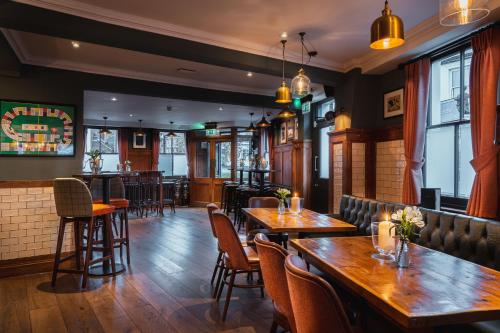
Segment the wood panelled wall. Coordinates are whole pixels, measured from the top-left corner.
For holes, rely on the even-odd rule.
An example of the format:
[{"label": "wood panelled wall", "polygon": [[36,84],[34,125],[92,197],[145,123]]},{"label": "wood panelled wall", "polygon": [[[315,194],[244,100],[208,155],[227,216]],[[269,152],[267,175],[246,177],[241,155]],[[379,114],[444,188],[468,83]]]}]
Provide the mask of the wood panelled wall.
[{"label": "wood panelled wall", "polygon": [[[403,132],[401,124],[387,128],[371,130],[350,128],[340,131],[330,133],[330,168],[329,201],[329,212],[332,213],[336,212],[338,200],[337,196],[344,194],[353,194],[353,144],[364,143],[364,197],[376,199],[377,187],[377,158],[376,147],[378,142],[401,140],[403,139]],[[338,149],[333,148],[338,147]]]}]

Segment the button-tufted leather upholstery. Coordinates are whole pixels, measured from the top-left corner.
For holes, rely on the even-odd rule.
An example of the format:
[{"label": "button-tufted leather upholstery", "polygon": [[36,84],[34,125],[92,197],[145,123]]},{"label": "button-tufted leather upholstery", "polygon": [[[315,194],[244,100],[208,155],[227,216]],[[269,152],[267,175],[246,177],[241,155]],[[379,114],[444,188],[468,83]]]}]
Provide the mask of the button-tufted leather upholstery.
[{"label": "button-tufted leather upholstery", "polygon": [[[417,244],[495,269],[500,271],[500,222],[492,220],[477,218],[469,216],[421,208],[425,224],[420,233],[420,237],[414,240]],[[390,214],[399,209],[403,209],[405,205],[389,202],[385,202],[351,196],[343,195],[340,202],[339,218],[358,227],[358,234],[363,235],[371,235],[370,222],[375,221],[385,220],[385,214]]]}]

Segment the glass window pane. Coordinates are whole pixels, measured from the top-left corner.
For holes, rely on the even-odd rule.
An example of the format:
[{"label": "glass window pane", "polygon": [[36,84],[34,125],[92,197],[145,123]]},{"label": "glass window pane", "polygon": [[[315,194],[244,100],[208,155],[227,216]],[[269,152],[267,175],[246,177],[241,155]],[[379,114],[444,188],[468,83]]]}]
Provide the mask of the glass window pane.
[{"label": "glass window pane", "polygon": [[325,114],[330,111],[335,111],[336,103],[335,99],[332,99],[320,105],[320,107],[318,107],[317,114],[317,118],[324,118]]},{"label": "glass window pane", "polygon": [[174,162],[173,171],[173,175],[176,176],[187,176],[188,167],[187,164],[187,159],[186,155],[178,155],[174,154],[173,157],[173,164]]},{"label": "glass window pane", "polygon": [[216,142],[216,178],[231,178],[231,141],[224,141],[222,142]]},{"label": "glass window pane", "polygon": [[[238,134],[237,139],[237,158],[238,168],[240,168],[243,162],[244,167],[247,168],[250,166],[250,160],[252,151],[251,150],[251,146],[252,138],[251,134],[249,135],[244,135]],[[239,180],[239,172],[237,172],[236,176]]]},{"label": "glass window pane", "polygon": [[475,173],[470,163],[473,157],[472,152],[471,131],[470,124],[464,124],[459,126],[459,151],[458,178],[458,194],[460,197],[469,198]]},{"label": "glass window pane", "polygon": [[160,143],[159,170],[164,171],[165,176],[181,176],[187,175],[187,163],[186,152],[185,133],[179,132],[175,132],[176,136],[174,137],[168,137],[168,132],[160,132]]},{"label": "glass window pane", "polygon": [[426,187],[433,188],[441,188],[442,195],[454,196],[454,126],[447,126],[445,127],[435,128],[427,130],[426,147],[426,161],[425,165],[426,181]]},{"label": "glass window pane", "polygon": [[435,125],[460,119],[460,64],[460,53],[455,53],[442,59],[432,62],[431,100],[431,125]]},{"label": "glass window pane", "polygon": [[320,154],[319,158],[320,158],[319,174],[320,178],[329,178],[329,138],[328,134],[330,129],[329,127],[325,127],[320,129]]},{"label": "glass window pane", "polygon": [[201,141],[196,143],[196,153],[195,160],[196,170],[195,174],[197,178],[210,178],[210,143],[206,141]]},{"label": "glass window pane", "polygon": [[173,159],[171,154],[160,154],[159,157],[159,161],[158,170],[160,171],[164,171],[164,176],[172,176],[173,164]]},{"label": "glass window pane", "polygon": [[472,49],[470,48],[465,50],[464,59],[464,119],[470,120],[470,94],[469,90],[470,72],[470,68],[472,56]]}]

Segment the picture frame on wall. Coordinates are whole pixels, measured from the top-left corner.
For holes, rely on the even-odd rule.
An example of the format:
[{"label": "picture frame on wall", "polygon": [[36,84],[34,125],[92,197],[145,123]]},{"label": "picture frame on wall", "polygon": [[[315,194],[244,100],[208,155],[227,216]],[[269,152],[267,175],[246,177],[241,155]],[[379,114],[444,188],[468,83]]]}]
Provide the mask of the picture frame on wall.
[{"label": "picture frame on wall", "polygon": [[287,141],[287,124],[286,122],[282,122],[280,126],[280,144],[285,144]]},{"label": "picture frame on wall", "polygon": [[294,139],[295,137],[295,119],[292,119],[287,121],[287,141],[290,141]]},{"label": "picture frame on wall", "polygon": [[75,127],[76,107],[72,105],[53,103],[45,103],[22,101],[18,101],[2,99],[0,103],[0,156],[13,156],[62,157],[75,156]]},{"label": "picture frame on wall", "polygon": [[384,119],[393,117],[403,115],[404,109],[404,88],[401,88],[384,94]]},{"label": "picture frame on wall", "polygon": [[133,135],[133,148],[138,149],[145,149],[146,147],[146,134],[144,133],[140,133],[143,135],[139,135],[138,136],[139,132],[134,132]]}]

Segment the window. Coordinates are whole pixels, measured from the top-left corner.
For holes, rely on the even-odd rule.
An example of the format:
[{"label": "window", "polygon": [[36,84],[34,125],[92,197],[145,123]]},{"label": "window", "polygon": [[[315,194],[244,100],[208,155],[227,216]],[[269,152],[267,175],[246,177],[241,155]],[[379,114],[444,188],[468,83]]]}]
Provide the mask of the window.
[{"label": "window", "polygon": [[320,152],[319,157],[320,161],[319,170],[319,177],[323,179],[328,179],[329,177],[329,137],[328,133],[330,132],[330,127],[324,127],[320,129]]},{"label": "window", "polygon": [[426,138],[425,186],[431,188],[440,188],[443,196],[459,198],[469,198],[474,176],[474,172],[469,162],[472,158],[472,148],[470,126],[469,91],[469,78],[472,49],[467,48],[462,50],[434,60],[432,64],[431,82],[430,108]]},{"label": "window", "polygon": [[[99,128],[87,128],[86,133],[85,152],[87,153],[91,151],[98,150],[102,153],[101,157],[103,162],[102,171],[116,171],[119,163],[118,142],[118,130],[111,129],[109,134],[105,135],[101,135]],[[90,165],[88,161],[88,155],[84,159],[83,171],[90,171]]]},{"label": "window", "polygon": [[316,113],[316,119],[320,119],[324,118],[327,112],[331,111],[335,111],[336,103],[335,99],[333,98],[324,102],[319,106],[318,107]]},{"label": "window", "polygon": [[[253,134],[250,132],[239,132],[237,135],[237,157],[238,169],[242,166],[247,169],[250,165],[250,160],[253,156],[252,155],[253,151],[252,150],[252,140]],[[239,178],[239,173],[240,172],[236,173],[236,177]]]},{"label": "window", "polygon": [[195,169],[195,178],[210,178],[211,171],[210,162],[210,141],[200,141],[196,143]]},{"label": "window", "polygon": [[216,171],[215,178],[231,178],[231,168],[232,170],[231,161],[231,141],[217,141],[216,144],[216,153],[215,155],[216,159],[215,164],[216,162]]},{"label": "window", "polygon": [[187,175],[187,163],[186,150],[185,133],[175,132],[176,136],[174,137],[168,137],[168,132],[160,132],[160,149],[158,170],[163,171],[165,176],[183,176]]}]

